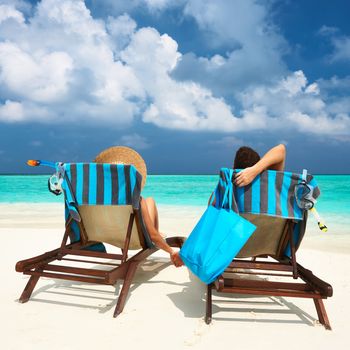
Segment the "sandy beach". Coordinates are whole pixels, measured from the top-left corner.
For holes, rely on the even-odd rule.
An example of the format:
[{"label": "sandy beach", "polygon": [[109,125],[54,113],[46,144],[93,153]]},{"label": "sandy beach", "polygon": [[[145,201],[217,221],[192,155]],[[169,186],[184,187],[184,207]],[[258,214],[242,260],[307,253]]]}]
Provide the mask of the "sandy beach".
[{"label": "sandy beach", "polygon": [[[184,267],[177,269],[170,264],[166,254],[158,252],[152,256],[139,268],[123,313],[116,320],[112,316],[120,286],[102,286],[41,278],[29,302],[21,305],[18,299],[27,281],[28,277],[15,272],[15,263],[19,260],[59,247],[64,224],[61,205],[25,204],[0,205],[0,207],[0,232],[4,248],[1,267],[3,282],[1,299],[2,319],[1,349],[89,349],[118,347],[156,349],[207,349],[219,346],[242,349],[266,349],[283,345],[301,349],[308,348],[315,349],[346,348],[350,345],[348,315],[350,311],[350,278],[347,269],[350,264],[349,238],[345,235],[319,235],[310,230],[297,254],[298,261],[333,286],[335,296],[324,301],[333,330],[328,332],[316,321],[317,315],[312,300],[277,297],[262,297],[240,296],[229,298],[214,294],[213,321],[211,325],[206,325],[203,319],[205,307],[205,286]],[[198,219],[203,208],[185,209],[175,212],[169,207],[160,207],[161,230],[169,235],[187,235]]]}]

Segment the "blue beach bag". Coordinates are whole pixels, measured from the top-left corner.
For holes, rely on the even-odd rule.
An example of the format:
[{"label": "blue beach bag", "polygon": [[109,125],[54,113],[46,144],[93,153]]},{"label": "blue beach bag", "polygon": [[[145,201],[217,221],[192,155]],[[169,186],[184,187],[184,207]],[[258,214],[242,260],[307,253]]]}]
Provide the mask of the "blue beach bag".
[{"label": "blue beach bag", "polygon": [[[217,187],[210,204],[180,250],[180,256],[186,266],[198,277],[206,284],[212,283],[226,268],[245,244],[257,227],[247,220],[240,216],[231,209],[232,203],[233,186],[231,181],[232,173],[229,173],[224,194],[220,205],[218,196],[219,190],[219,184]],[[215,206],[212,205],[215,196],[216,200]]]}]

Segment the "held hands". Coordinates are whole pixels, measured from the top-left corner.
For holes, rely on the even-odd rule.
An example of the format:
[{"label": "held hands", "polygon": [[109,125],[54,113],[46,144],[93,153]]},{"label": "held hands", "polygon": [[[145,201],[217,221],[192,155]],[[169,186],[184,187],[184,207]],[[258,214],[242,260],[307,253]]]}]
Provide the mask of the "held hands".
[{"label": "held hands", "polygon": [[172,262],[176,267],[180,267],[184,265],[183,261],[182,260],[179,255],[179,254],[178,250],[177,252],[172,252],[170,255],[171,260]]},{"label": "held hands", "polygon": [[249,167],[244,169],[237,174],[236,173],[235,180],[235,184],[239,187],[245,186],[251,183],[258,174],[258,172],[254,166],[253,167]]}]

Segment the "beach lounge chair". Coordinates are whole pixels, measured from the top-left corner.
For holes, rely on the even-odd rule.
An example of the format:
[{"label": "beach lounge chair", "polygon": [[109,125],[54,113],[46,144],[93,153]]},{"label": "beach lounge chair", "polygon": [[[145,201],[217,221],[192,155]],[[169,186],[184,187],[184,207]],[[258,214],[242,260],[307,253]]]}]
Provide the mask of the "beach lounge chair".
[{"label": "beach lounge chair", "polygon": [[[232,209],[258,227],[226,270],[212,283],[207,286],[206,314],[205,320],[208,325],[212,319],[212,288],[221,293],[232,293],[262,296],[313,298],[319,321],[327,330],[331,328],[323,302],[327,297],[331,297],[333,292],[331,285],[318,278],[309,270],[297,263],[296,254],[304,235],[307,219],[307,212],[300,209],[296,202],[294,192],[295,185],[301,183],[302,175],[285,172],[278,172],[268,170],[259,175],[251,184],[245,187],[234,187]],[[223,168],[220,173],[220,189],[219,193],[224,192],[226,186],[224,173],[230,170]],[[306,181],[313,185],[315,199],[320,194],[319,190],[313,177],[309,174]],[[220,201],[220,197],[215,199]]]},{"label": "beach lounge chair", "polygon": [[[65,201],[66,217],[65,230],[60,248],[26,260],[19,261],[16,265],[16,271],[31,276],[19,300],[22,304],[28,301],[40,277],[44,277],[100,284],[114,285],[118,279],[124,281],[113,316],[115,317],[123,311],[129,289],[138,265],[157,250],[151,241],[143,221],[140,206],[140,193],[142,177],[133,165],[84,163],[69,164],[40,162],[45,165],[53,165],[57,171],[57,178],[61,178]],[[106,252],[103,243],[107,243],[122,249],[120,254],[111,254]],[[166,238],[169,245],[175,247],[181,247],[182,239],[178,237]],[[77,264],[87,263],[94,264],[93,268],[65,266],[60,262],[66,262]],[[129,256],[131,250],[138,250],[135,254]]]}]

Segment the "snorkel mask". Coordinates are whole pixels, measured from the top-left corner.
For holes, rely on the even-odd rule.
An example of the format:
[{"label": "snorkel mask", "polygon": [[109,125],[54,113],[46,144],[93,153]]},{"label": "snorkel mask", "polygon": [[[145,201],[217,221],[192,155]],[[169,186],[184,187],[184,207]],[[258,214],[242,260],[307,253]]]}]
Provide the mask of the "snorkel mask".
[{"label": "snorkel mask", "polygon": [[316,201],[314,194],[314,187],[307,183],[307,171],[308,170],[304,169],[302,175],[302,181],[295,186],[294,190],[296,202],[299,208],[306,211],[309,209],[316,219],[318,224],[319,229],[324,232],[329,231],[326,225],[320,216],[315,208],[314,208]]},{"label": "snorkel mask", "polygon": [[303,171],[302,177],[302,181],[298,184],[295,186],[294,191],[295,197],[298,207],[304,210],[311,210],[314,206],[316,202],[313,195],[314,189],[314,187],[307,183],[307,171],[305,168]]},{"label": "snorkel mask", "polygon": [[59,195],[63,193],[62,185],[64,177],[64,172],[63,163],[58,163],[57,167],[57,171],[52,175],[50,177],[48,180],[48,187],[49,191],[55,194],[55,195]]},{"label": "snorkel mask", "polygon": [[60,176],[56,173],[52,175],[51,175],[49,179],[48,180],[48,190],[56,195],[58,195],[62,194],[62,186],[63,178],[59,177]]}]

